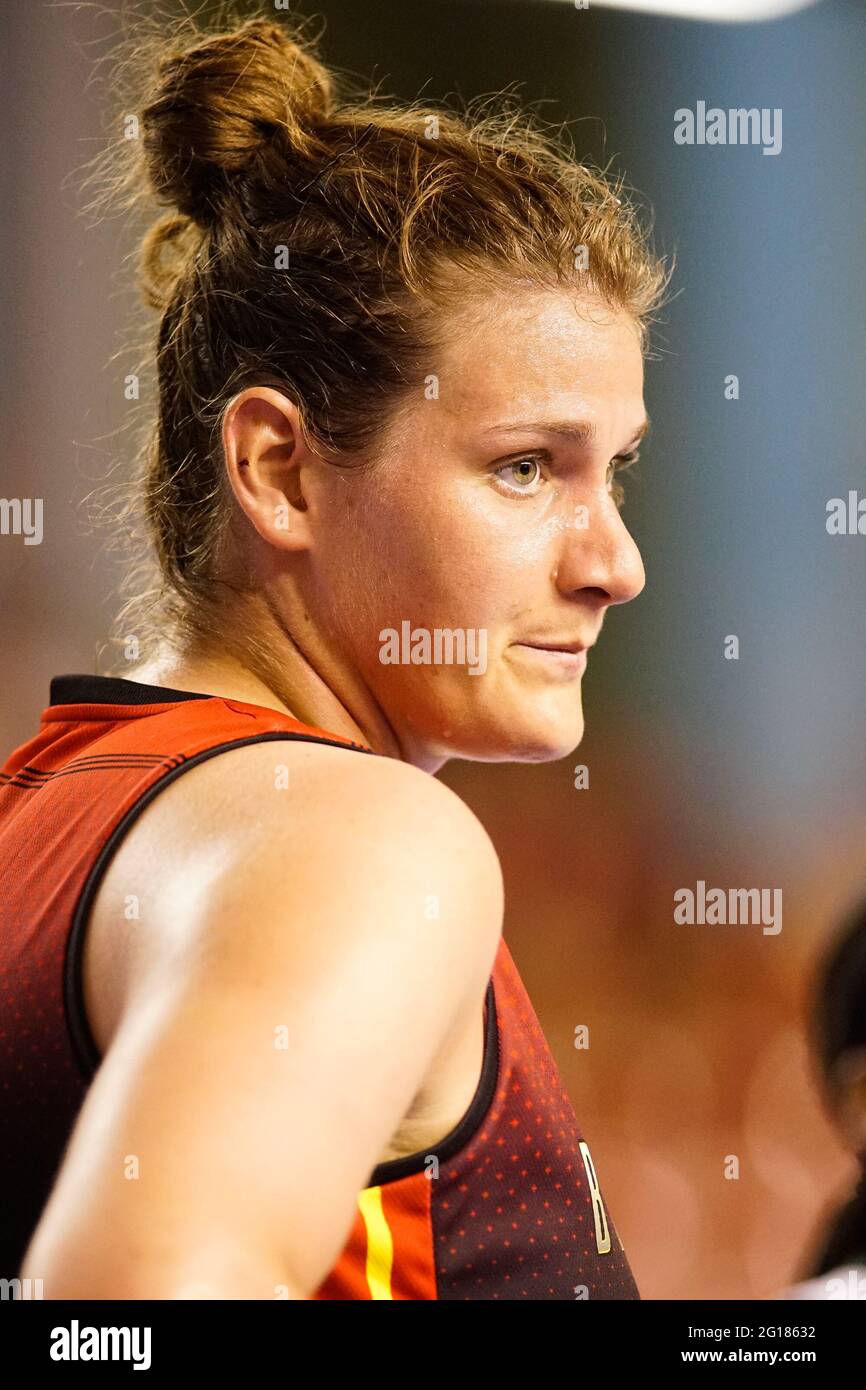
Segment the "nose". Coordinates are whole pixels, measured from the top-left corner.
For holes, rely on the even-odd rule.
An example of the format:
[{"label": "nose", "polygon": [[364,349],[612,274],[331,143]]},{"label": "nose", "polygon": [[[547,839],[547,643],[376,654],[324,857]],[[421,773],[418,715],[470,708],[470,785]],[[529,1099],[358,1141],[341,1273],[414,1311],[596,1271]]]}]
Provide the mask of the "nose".
[{"label": "nose", "polygon": [[604,606],[629,602],[640,594],[645,586],[646,576],[639,548],[627,528],[617,507],[610,497],[589,508],[577,508],[573,523],[563,527],[558,561],[553,576],[560,591],[573,596],[591,589],[602,598]]}]

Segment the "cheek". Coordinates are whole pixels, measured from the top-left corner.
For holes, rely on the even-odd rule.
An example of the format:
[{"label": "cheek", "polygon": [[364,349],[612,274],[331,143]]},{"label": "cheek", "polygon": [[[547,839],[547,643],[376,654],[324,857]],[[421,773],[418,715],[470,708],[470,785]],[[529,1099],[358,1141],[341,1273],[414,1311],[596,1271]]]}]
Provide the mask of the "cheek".
[{"label": "cheek", "polygon": [[365,651],[377,642],[382,628],[398,628],[404,620],[429,630],[446,627],[487,628],[492,639],[497,629],[528,607],[538,607],[548,593],[557,544],[561,542],[561,518],[549,511],[543,516],[527,502],[511,501],[474,485],[463,487],[453,481],[446,490],[423,493],[385,484],[344,512],[340,526],[329,531],[329,546],[320,577],[334,622]]},{"label": "cheek", "polygon": [[498,592],[507,573],[507,550],[478,507],[469,504],[457,485],[447,490],[423,495],[396,490],[383,496],[379,508],[364,508],[356,520],[356,544],[363,551],[358,564],[377,614],[392,624],[406,617],[423,626],[469,625],[480,600]]},{"label": "cheek", "polygon": [[493,504],[487,503],[482,515],[475,515],[464,547],[452,551],[453,572],[457,575],[455,594],[473,616],[464,620],[478,626],[488,626],[492,632],[529,608],[541,608],[549,599],[557,552],[562,540],[558,519],[551,515],[542,517],[526,503],[493,500]]},{"label": "cheek", "polygon": [[414,534],[404,532],[399,539],[395,537],[386,556],[391,580],[387,595],[390,606],[424,627],[495,627],[508,612],[512,596],[520,590],[521,561],[495,534],[464,521],[456,525],[453,516],[447,524],[432,525]]}]

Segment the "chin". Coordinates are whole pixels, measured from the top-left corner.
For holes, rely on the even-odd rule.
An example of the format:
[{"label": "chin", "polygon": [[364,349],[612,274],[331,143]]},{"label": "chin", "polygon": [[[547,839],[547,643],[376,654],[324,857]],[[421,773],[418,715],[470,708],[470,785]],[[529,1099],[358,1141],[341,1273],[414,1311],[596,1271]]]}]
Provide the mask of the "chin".
[{"label": "chin", "polygon": [[522,745],[522,751],[518,750],[514,755],[514,761],[531,762],[545,762],[558,761],[571,755],[579,745],[583,738],[584,728],[581,720],[579,728],[568,730],[528,731]]},{"label": "chin", "polygon": [[480,724],[475,728],[465,723],[459,728],[459,738],[449,748],[446,756],[476,761],[537,763],[552,762],[568,757],[579,746],[584,734],[584,722],[581,710],[571,712],[568,718],[554,719],[531,718],[525,706],[505,724],[501,722]]}]

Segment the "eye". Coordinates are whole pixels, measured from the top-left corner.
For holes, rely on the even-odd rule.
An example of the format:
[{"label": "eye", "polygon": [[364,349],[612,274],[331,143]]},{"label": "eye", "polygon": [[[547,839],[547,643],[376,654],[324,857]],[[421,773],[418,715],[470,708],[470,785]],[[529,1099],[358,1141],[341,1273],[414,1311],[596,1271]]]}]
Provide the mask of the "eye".
[{"label": "eye", "polygon": [[[533,489],[528,486],[512,486],[501,475],[510,473],[510,481],[530,485],[535,483],[543,477],[540,460],[531,454],[512,461],[495,469],[496,475],[506,482],[506,490],[513,494],[537,495],[538,488]],[[534,475],[532,469],[536,470]]]},{"label": "eye", "polygon": [[612,460],[608,467],[609,471],[608,485],[610,494],[617,508],[621,508],[625,499],[624,487],[618,482],[614,481],[614,475],[631,467],[638,461],[640,454],[637,449],[618,456]]}]

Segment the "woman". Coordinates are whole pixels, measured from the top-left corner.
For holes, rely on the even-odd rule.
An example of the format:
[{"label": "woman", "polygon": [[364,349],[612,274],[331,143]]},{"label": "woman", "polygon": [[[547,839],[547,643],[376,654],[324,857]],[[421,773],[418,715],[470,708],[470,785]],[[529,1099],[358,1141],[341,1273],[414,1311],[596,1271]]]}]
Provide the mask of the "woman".
[{"label": "woman", "polygon": [[434,773],[449,759],[545,761],[569,755],[583,737],[580,680],[609,606],[634,599],[645,583],[640,555],[621,518],[618,473],[648,427],[642,393],[646,328],[667,279],[629,208],[601,174],[575,163],[514,113],[472,120],[444,112],[335,100],[333,80],[304,38],[261,19],[213,34],[185,29],[160,45],[127,147],[164,205],[142,248],[143,295],[158,311],[158,417],[140,492],[160,575],[156,605],[127,609],[121,628],[138,660],[113,676],[58,676],[39,733],[7,760],[0,789],[4,972],[27,996],[5,1030],[2,1103],[13,1132],[2,1174],[22,1197],[7,1222],[2,1273],[40,1281],[47,1298],[635,1298],[639,1295],[562,1082],[503,939],[502,872],[486,830]]}]

